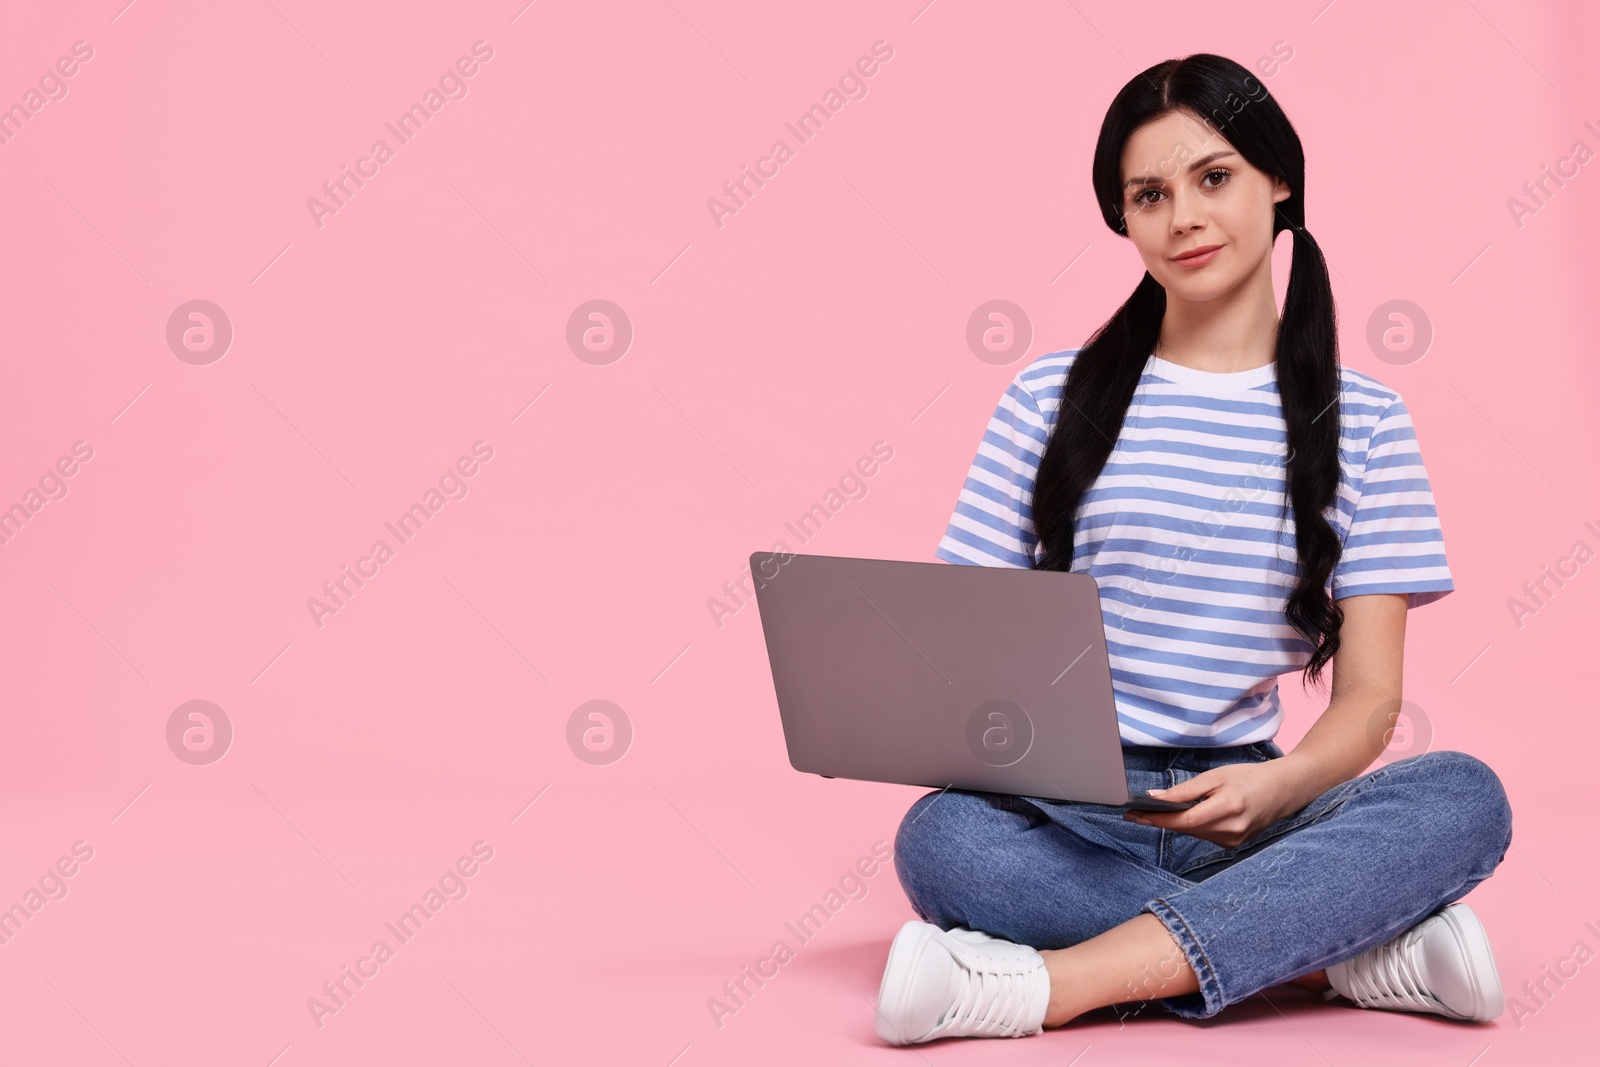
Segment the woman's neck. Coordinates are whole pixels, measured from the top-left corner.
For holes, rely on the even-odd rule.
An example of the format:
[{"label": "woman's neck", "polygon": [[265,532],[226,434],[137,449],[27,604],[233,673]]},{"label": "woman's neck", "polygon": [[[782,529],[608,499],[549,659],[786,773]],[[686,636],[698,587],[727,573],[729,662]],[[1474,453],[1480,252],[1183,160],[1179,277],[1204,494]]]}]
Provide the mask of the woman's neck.
[{"label": "woman's neck", "polygon": [[1169,300],[1153,354],[1174,364],[1212,373],[1231,373],[1261,367],[1274,361],[1280,320],[1268,273],[1245,291],[1198,304]]}]

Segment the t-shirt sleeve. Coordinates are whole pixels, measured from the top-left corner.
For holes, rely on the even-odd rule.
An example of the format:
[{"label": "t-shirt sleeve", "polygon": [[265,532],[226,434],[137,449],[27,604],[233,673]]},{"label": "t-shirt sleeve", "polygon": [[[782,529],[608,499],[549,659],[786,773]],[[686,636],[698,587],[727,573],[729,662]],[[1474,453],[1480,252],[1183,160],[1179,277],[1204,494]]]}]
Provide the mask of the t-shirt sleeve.
[{"label": "t-shirt sleeve", "polygon": [[949,563],[1032,569],[1038,542],[1032,516],[1032,500],[1036,474],[1048,437],[1048,426],[1034,397],[1018,376],[1003,393],[979,443],[978,450],[958,496],[956,507],[934,556]]},{"label": "t-shirt sleeve", "polygon": [[1439,600],[1455,588],[1447,562],[1442,532],[1430,483],[1410,415],[1401,398],[1396,396],[1376,425],[1371,436],[1355,508],[1341,558],[1333,573],[1331,595],[1334,599],[1374,593],[1408,593],[1408,607],[1416,607]]}]

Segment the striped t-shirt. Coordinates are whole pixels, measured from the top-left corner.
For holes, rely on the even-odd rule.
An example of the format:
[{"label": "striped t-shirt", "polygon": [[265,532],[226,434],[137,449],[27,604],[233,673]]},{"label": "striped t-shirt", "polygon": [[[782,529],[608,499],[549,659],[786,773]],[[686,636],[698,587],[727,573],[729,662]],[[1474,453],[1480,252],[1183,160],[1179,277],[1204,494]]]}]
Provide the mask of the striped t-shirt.
[{"label": "striped t-shirt", "polygon": [[[1284,516],[1286,437],[1274,364],[1232,373],[1201,372],[1150,355],[1112,453],[1077,509],[1072,570],[1089,572],[1098,584],[1123,744],[1208,747],[1251,744],[1274,737],[1284,718],[1276,679],[1305,666],[1313,647],[1287,622],[1282,609],[1298,573],[1292,506]],[[1454,589],[1433,496],[1409,413],[1398,393],[1365,374],[1341,367],[1341,480],[1335,504],[1326,513],[1345,547],[1329,583],[1331,597],[1406,592],[1411,608],[1435,601]],[[1065,377],[1078,349],[1041,355],[1017,374],[998,402],[935,555],[949,563],[1027,568],[1042,555],[1031,515],[1035,474],[1060,404]]]}]

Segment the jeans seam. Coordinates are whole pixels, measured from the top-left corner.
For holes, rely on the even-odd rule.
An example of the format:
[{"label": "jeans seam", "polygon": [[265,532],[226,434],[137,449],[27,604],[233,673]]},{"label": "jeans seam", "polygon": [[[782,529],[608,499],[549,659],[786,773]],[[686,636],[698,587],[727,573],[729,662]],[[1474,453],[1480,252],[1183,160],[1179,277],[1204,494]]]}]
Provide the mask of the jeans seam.
[{"label": "jeans seam", "polygon": [[[1171,857],[1171,832],[1163,828],[1158,831],[1157,864],[1163,871],[1167,870],[1167,864]],[[1170,789],[1177,784],[1177,774],[1170,764],[1164,773],[1166,788]]]}]

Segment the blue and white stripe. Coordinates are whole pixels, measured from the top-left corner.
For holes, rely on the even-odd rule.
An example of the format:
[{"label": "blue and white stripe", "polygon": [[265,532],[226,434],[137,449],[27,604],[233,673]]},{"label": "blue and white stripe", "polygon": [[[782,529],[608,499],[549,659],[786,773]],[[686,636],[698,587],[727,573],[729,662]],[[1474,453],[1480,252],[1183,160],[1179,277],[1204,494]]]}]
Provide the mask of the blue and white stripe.
[{"label": "blue and white stripe", "polygon": [[[1292,508],[1284,513],[1286,436],[1273,364],[1227,375],[1199,371],[1150,356],[1111,457],[1079,506],[1072,569],[1091,573],[1099,586],[1123,744],[1203,747],[1247,744],[1273,738],[1284,720],[1276,680],[1303,667],[1313,649],[1286,621],[1282,611],[1298,571]],[[1410,416],[1398,393],[1359,371],[1341,368],[1341,485],[1327,516],[1344,543],[1344,553],[1328,584],[1333,598],[1376,593],[1406,593],[1411,607],[1433,602],[1454,589],[1433,496]],[[1031,513],[1036,470],[1061,402],[1062,386],[1077,349],[1042,355],[1018,373],[996,405],[935,556],[952,564],[1031,567],[1040,552]]]}]

